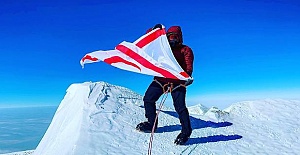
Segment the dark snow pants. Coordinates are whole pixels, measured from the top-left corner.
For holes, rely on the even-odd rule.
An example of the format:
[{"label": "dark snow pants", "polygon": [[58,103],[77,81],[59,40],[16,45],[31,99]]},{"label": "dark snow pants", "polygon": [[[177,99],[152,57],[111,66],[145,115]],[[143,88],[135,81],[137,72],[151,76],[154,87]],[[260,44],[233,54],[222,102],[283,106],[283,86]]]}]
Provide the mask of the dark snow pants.
[{"label": "dark snow pants", "polygon": [[[192,133],[191,123],[190,121],[188,109],[187,109],[185,101],[186,93],[186,88],[181,86],[171,92],[172,100],[173,98],[173,103],[175,110],[178,114],[179,118],[182,128],[181,132],[186,134],[189,135]],[[162,87],[155,81],[153,81],[148,88],[143,98],[145,110],[145,115],[149,122],[153,125],[155,120],[156,114],[156,102],[164,92],[163,91]],[[160,84],[164,85],[164,82]],[[176,87],[176,85],[173,86]]]}]

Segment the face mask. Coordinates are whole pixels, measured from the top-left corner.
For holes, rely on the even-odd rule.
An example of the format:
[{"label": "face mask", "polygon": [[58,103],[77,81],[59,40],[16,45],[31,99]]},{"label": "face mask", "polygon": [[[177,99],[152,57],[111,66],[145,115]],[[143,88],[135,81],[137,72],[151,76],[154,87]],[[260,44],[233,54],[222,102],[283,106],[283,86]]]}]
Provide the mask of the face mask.
[{"label": "face mask", "polygon": [[179,43],[178,42],[177,40],[169,40],[169,43],[171,47],[177,47],[175,46]]},{"label": "face mask", "polygon": [[168,33],[167,35],[170,46],[173,47],[177,46],[179,43],[179,38],[177,34],[178,33]]}]

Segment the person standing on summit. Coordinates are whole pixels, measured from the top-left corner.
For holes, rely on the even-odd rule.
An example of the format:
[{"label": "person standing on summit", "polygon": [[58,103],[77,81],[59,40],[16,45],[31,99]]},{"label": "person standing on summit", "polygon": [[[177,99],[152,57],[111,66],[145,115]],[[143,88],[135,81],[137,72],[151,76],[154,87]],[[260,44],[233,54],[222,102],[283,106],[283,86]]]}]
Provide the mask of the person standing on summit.
[{"label": "person standing on summit", "polygon": [[[157,129],[157,120],[154,126],[156,115],[156,102],[164,92],[163,86],[172,86],[173,88],[178,87],[170,92],[173,100],[173,104],[175,108],[175,110],[178,114],[182,129],[180,133],[176,138],[174,142],[177,145],[184,145],[188,140],[192,132],[191,124],[188,111],[185,100],[186,96],[186,86],[187,86],[193,83],[193,79],[190,79],[187,81],[173,79],[160,77],[154,77],[154,81],[151,83],[146,91],[143,99],[144,103],[145,111],[145,116],[148,120],[144,122],[139,123],[136,127],[136,129],[142,132],[152,132],[153,125],[155,130]],[[192,77],[194,56],[191,48],[183,44],[183,38],[181,28],[180,26],[171,26],[167,31],[167,38],[174,56],[179,64],[182,68],[188,75]],[[151,30],[158,28],[162,29],[162,25],[157,23]]]}]

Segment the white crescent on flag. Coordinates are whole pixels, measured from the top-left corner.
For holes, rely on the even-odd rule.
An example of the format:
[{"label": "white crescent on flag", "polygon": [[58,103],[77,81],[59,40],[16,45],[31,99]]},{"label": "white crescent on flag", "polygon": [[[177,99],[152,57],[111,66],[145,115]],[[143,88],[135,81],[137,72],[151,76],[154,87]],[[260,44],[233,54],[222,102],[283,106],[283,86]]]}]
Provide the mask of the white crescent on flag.
[{"label": "white crescent on flag", "polygon": [[191,78],[181,67],[176,60],[172,52],[167,39],[164,25],[162,29],[157,28],[142,36],[133,43],[128,42],[124,41],[116,46],[114,50],[110,50],[104,51],[101,50],[92,52],[87,54],[81,59],[80,63],[84,68],[84,64],[88,63],[92,63],[102,61],[107,63],[113,66],[121,69],[138,73],[144,74],[161,77],[183,80],[187,80]]}]

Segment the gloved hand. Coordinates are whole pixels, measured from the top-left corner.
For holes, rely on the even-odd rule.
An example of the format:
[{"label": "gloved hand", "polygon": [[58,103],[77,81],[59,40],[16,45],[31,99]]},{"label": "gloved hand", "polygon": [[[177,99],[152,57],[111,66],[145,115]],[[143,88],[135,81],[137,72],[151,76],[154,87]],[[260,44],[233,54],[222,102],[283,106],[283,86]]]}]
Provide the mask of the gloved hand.
[{"label": "gloved hand", "polygon": [[191,85],[193,82],[194,80],[191,76],[191,79],[188,79],[185,84],[185,86]]},{"label": "gloved hand", "polygon": [[159,29],[162,30],[162,24],[157,24],[151,29],[153,30],[157,28],[161,28]]}]

